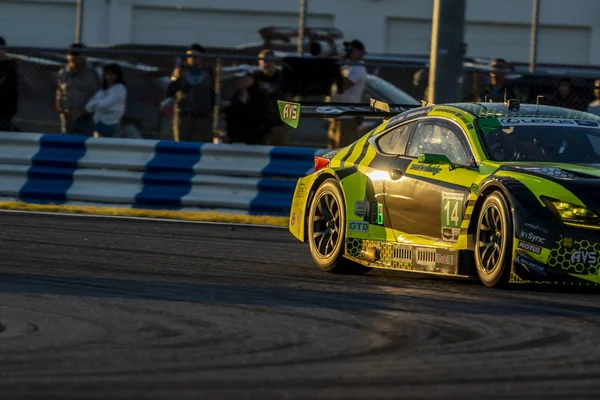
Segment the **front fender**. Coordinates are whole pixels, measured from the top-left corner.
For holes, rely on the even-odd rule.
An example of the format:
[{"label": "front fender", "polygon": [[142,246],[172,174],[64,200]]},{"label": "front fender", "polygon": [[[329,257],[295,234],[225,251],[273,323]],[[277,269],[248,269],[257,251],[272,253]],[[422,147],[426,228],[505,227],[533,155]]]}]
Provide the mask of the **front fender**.
[{"label": "front fender", "polygon": [[[478,198],[476,207],[477,213],[486,196],[494,190],[500,190],[507,199],[512,212],[513,224],[513,239],[522,239],[530,236],[533,228],[539,238],[545,245],[554,242],[559,230],[559,222],[554,215],[538,197],[549,192],[554,193],[558,191],[564,196],[569,196],[563,187],[553,182],[540,182],[539,177],[529,183],[528,179],[534,179],[530,175],[509,173],[494,174],[482,182],[479,188]],[[472,220],[471,234],[476,230],[477,217]]]}]

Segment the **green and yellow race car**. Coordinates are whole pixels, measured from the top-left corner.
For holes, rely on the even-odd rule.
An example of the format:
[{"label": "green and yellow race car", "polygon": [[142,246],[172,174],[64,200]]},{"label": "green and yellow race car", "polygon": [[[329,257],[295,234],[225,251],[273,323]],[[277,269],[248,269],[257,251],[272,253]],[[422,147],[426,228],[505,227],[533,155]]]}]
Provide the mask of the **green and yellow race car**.
[{"label": "green and yellow race car", "polygon": [[315,158],[315,171],[297,182],[291,208],[289,230],[299,241],[308,242],[313,259],[322,271],[358,274],[379,268],[477,278],[488,287],[504,286],[508,283],[541,283],[593,286],[600,285],[600,118],[592,114],[556,107],[520,103],[516,100],[494,103],[461,103],[413,106],[391,105],[371,100],[371,104],[309,103],[280,102],[281,119],[296,128],[302,117],[335,118],[373,117],[384,118],[379,126],[350,145]]}]

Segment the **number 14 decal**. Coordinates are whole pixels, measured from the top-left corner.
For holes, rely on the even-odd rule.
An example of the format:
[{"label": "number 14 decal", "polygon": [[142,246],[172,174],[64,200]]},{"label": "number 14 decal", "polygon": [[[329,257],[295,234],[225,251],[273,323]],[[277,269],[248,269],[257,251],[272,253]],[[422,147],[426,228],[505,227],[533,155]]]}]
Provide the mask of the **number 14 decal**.
[{"label": "number 14 decal", "polygon": [[442,193],[442,207],[441,214],[442,228],[460,228],[462,220],[462,208],[464,196],[458,193]]}]

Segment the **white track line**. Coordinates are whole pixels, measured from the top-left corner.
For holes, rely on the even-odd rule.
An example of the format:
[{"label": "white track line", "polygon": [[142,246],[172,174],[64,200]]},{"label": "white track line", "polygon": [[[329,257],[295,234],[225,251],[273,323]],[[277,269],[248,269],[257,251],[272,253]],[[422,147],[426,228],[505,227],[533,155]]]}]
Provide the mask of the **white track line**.
[{"label": "white track line", "polygon": [[76,217],[99,218],[110,218],[126,220],[143,220],[156,222],[179,223],[185,223],[209,225],[234,226],[252,227],[259,228],[289,229],[285,226],[265,225],[258,224],[236,223],[206,221],[202,221],[156,218],[143,217],[121,216],[86,214],[79,214],[69,213],[51,212],[16,210],[8,210],[0,209],[0,213],[18,213],[42,215],[55,216]]}]

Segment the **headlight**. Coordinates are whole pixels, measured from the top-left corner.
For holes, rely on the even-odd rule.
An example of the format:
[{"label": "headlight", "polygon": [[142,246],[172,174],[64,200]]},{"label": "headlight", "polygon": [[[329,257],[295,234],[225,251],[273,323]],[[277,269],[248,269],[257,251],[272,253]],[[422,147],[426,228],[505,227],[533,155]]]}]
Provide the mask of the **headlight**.
[{"label": "headlight", "polygon": [[594,212],[584,207],[561,201],[543,196],[539,198],[562,220],[566,223],[579,224],[588,224],[595,225],[600,224],[600,217]]}]

